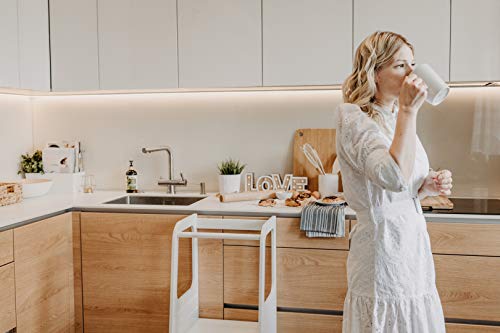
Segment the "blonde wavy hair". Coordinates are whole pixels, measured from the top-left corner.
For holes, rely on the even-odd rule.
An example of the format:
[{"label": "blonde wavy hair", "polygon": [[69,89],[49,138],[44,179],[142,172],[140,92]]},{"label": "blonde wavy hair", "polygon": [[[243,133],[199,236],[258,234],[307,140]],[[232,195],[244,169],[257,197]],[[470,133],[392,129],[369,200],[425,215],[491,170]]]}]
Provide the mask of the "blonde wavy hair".
[{"label": "blonde wavy hair", "polygon": [[385,126],[379,112],[373,108],[372,104],[377,104],[375,97],[377,88],[375,78],[377,71],[391,63],[397,51],[405,44],[414,52],[414,46],[403,36],[394,32],[384,31],[376,31],[361,42],[356,51],[353,63],[353,71],[344,82],[342,89],[344,102],[349,103],[356,104],[365,112],[378,123]]}]

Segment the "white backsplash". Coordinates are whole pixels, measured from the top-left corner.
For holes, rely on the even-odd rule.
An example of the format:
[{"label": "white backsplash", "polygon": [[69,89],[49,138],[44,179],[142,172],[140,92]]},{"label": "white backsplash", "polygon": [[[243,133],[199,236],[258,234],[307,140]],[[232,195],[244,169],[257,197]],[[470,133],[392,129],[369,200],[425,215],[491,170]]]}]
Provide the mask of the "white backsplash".
[{"label": "white backsplash", "polygon": [[[139,175],[139,185],[142,190],[163,189],[155,184],[160,176],[166,177],[168,168],[166,153],[142,154],[140,148],[168,145],[172,148],[174,156],[175,178],[181,170],[187,178],[190,192],[198,190],[200,181],[206,182],[207,191],[217,191],[217,163],[229,157],[239,159],[248,165],[244,172],[255,172],[256,176],[273,173],[287,173],[292,171],[293,132],[299,128],[325,128],[334,126],[334,110],[341,101],[341,91],[282,91],[170,93],[62,96],[33,97],[33,146],[40,148],[51,139],[80,140],[83,146],[86,172],[95,175],[98,189],[124,189],[128,159],[133,159]],[[438,107],[425,106],[419,113],[418,131],[433,168],[446,168],[452,170],[454,182],[453,196],[500,197],[500,152],[495,150],[500,130],[500,88],[454,88],[445,102]],[[473,152],[473,148],[484,152]]]},{"label": "white backsplash", "polygon": [[294,130],[299,128],[332,127],[335,106],[340,102],[340,91],[317,91],[283,92],[270,91],[265,92],[220,92],[161,94],[41,97],[36,99],[35,122],[35,147],[43,146],[46,141],[55,139],[80,140],[85,151],[84,160],[86,171],[95,175],[98,188],[111,189],[125,188],[125,172],[128,167],[128,160],[132,158],[139,175],[139,185],[141,189],[163,189],[156,184],[159,176],[168,177],[167,153],[161,152],[145,155],[140,148],[167,145],[173,149],[175,177],[182,171],[190,186],[189,190],[199,190],[199,182],[205,182],[207,191],[217,191],[217,164],[230,156],[248,165],[243,172],[253,172],[257,175],[291,172]]},{"label": "white backsplash", "polygon": [[12,180],[21,178],[17,174],[22,154],[31,153],[33,148],[32,115],[30,97],[18,95],[14,95],[0,94],[0,162],[0,181]]}]

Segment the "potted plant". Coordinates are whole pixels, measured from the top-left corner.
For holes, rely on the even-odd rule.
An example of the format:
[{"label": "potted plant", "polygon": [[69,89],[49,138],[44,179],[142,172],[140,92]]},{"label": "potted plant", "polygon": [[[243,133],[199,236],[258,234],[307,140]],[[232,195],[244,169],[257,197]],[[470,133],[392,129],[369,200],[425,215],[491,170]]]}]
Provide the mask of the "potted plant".
[{"label": "potted plant", "polygon": [[42,151],[36,150],[31,157],[30,154],[22,155],[21,158],[20,169],[17,173],[24,175],[26,179],[33,174],[44,174],[43,168],[42,155]]},{"label": "potted plant", "polygon": [[218,167],[220,173],[219,178],[219,193],[231,193],[240,191],[241,177],[241,173],[246,165],[234,160],[230,158],[227,160],[220,163]]}]

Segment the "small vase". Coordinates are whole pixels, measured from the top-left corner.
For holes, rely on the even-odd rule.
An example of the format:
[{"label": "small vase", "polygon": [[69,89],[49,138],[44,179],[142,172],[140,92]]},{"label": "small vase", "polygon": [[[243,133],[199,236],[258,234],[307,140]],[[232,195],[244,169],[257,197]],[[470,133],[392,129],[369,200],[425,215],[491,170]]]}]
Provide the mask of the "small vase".
[{"label": "small vase", "polygon": [[219,192],[223,194],[224,193],[231,193],[240,192],[241,177],[241,173],[236,175],[219,175]]}]

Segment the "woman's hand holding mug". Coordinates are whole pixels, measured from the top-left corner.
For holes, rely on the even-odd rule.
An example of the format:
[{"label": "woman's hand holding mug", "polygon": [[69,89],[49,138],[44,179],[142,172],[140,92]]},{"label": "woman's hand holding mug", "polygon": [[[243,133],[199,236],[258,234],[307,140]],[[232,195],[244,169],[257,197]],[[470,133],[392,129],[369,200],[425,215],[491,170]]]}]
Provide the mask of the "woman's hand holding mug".
[{"label": "woman's hand holding mug", "polygon": [[424,102],[427,96],[427,86],[423,80],[414,73],[410,73],[405,79],[402,85],[399,97],[399,107],[402,112],[416,113]]}]

